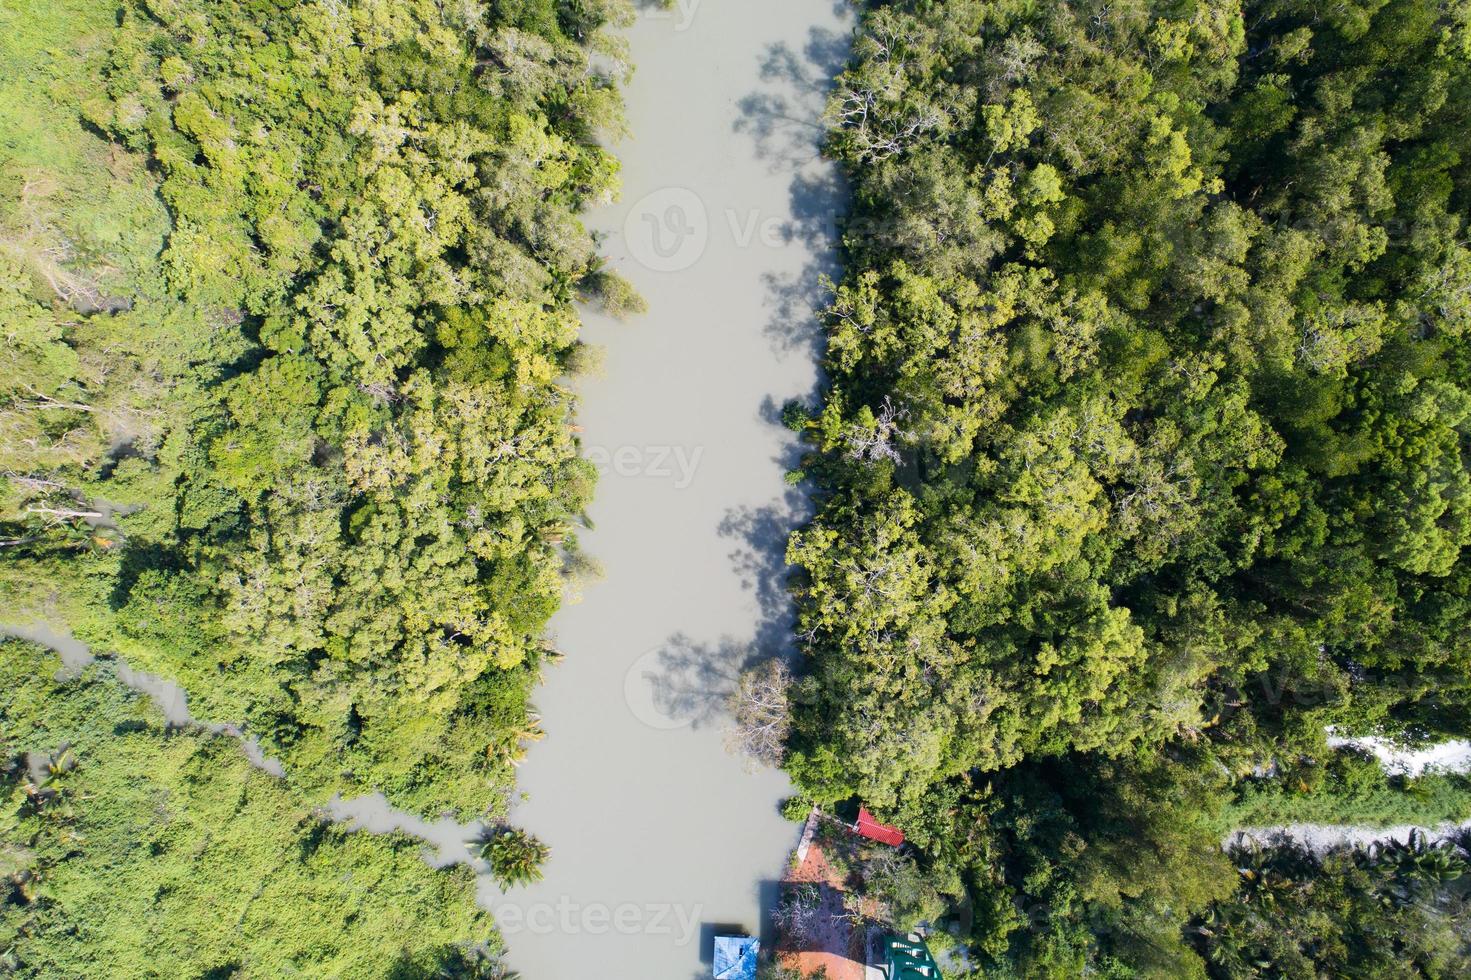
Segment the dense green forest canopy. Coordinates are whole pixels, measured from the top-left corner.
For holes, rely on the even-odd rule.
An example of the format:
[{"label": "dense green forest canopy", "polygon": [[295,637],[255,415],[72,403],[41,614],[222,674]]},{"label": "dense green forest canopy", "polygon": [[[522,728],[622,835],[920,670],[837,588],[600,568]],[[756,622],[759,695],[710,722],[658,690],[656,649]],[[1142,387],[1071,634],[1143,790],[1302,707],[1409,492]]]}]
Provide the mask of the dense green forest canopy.
[{"label": "dense green forest canopy", "polygon": [[1228,977],[1273,976],[1296,977],[1457,977],[1471,972],[1471,959],[1464,936],[1471,920],[1462,880],[1471,867],[1465,834],[1434,844],[1420,836],[1365,848],[1341,848],[1320,856],[1290,844],[1238,854],[1242,887],[1231,902],[1218,904],[1195,926],[1200,951],[1213,973]]},{"label": "dense green forest canopy", "polygon": [[538,734],[526,704],[573,551],[571,533],[594,477],[577,452],[563,376],[578,354],[573,298],[616,291],[576,213],[617,192],[617,166],[598,141],[621,128],[619,46],[598,31],[628,14],[621,2],[221,2],[186,0],[94,4],[77,1],[54,9],[40,3],[6,14],[6,110],[29,138],[7,143],[0,165],[0,300],[7,324],[0,415],[6,617],[61,617],[85,639],[125,654],[134,666],[181,682],[200,717],[246,723],[303,787],[378,790],[415,811],[480,813],[499,805],[523,739]]},{"label": "dense green forest canopy", "polygon": [[565,376],[582,358],[573,300],[603,301],[614,313],[638,307],[628,285],[604,270],[578,212],[618,193],[618,166],[601,144],[621,131],[622,44],[603,32],[632,16],[624,0],[246,0],[20,0],[0,6],[0,626],[43,621],[184,688],[197,719],[242,727],[285,765],[284,780],[250,769],[233,740],[175,731],[118,685],[110,660],[75,681],[52,682],[56,661],[20,644],[0,644],[0,861],[0,972],[40,977],[498,976],[494,928],[476,906],[470,871],[430,869],[417,842],[333,829],[317,811],[333,796],[383,791],[395,805],[423,814],[502,819],[524,743],[541,735],[527,697],[548,657],[544,627],[582,562],[573,535],[595,474],[578,455]]},{"label": "dense green forest canopy", "polygon": [[[847,270],[826,312],[828,388],[820,405],[788,412],[809,438],[820,512],[790,543],[805,660],[786,764],[810,800],[858,798],[907,831],[913,851],[865,853],[859,879],[901,925],[950,915],[983,976],[1457,976],[1467,971],[1464,840],[1367,851],[1221,848],[1231,827],[1261,822],[1433,822],[1468,813],[1466,779],[1387,777],[1369,757],[1327,747],[1325,730],[1420,740],[1470,735],[1471,359],[1471,5],[1463,0],[1077,2],[901,0],[864,5],[850,68],[836,81],[830,145],[855,195],[843,242]],[[601,144],[621,129],[623,0],[120,0],[17,0],[0,9],[0,598],[3,620],[45,619],[184,687],[199,718],[240,723],[286,766],[281,781],[249,768],[230,740],[169,730],[101,664],[68,681],[33,647],[0,644],[0,956],[25,976],[455,975],[496,942],[464,872],[430,870],[409,841],[343,834],[315,812],[332,794],[377,791],[418,813],[503,816],[513,765],[539,731],[527,698],[547,657],[543,628],[581,562],[573,535],[594,475],[578,454],[563,377],[582,359],[573,300],[637,309],[628,285],[604,269],[577,213],[617,193],[617,165]],[[540,844],[507,831],[487,847],[506,880],[534,879]]]},{"label": "dense green forest canopy", "polygon": [[[1471,733],[1470,565],[1471,271],[1471,6],[1459,0],[1357,0],[1328,7],[1289,0],[1040,3],[981,0],[907,0],[866,6],[852,61],[830,102],[831,146],[855,192],[842,243],[848,268],[826,313],[829,386],[820,407],[788,410],[813,445],[803,470],[817,481],[821,512],[790,544],[808,675],[797,684],[789,770],[819,803],[857,796],[906,828],[935,889],[975,903],[968,940],[988,970],[1031,976],[1333,975],[1328,957],[1309,968],[1273,947],[1235,960],[1201,937],[1200,917],[1247,885],[1219,844],[1229,815],[1332,813],[1344,822],[1468,812],[1464,783],[1407,788],[1325,744],[1324,728],[1424,740]],[[1451,960],[1407,958],[1370,976],[1452,976]],[[1325,903],[1321,917],[1359,914]]]}]

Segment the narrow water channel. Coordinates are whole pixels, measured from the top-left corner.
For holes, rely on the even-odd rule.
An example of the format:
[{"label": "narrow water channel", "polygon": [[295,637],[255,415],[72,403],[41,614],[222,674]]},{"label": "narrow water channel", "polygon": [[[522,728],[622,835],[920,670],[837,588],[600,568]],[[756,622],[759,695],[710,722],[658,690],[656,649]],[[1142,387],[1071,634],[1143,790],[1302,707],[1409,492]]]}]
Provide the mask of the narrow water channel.
[{"label": "narrow water channel", "polygon": [[[258,740],[244,733],[236,724],[200,721],[189,711],[187,693],[173,680],[133,669],[123,658],[110,657],[114,675],[121,684],[150,698],[169,726],[228,736],[236,739],[250,763],[273,777],[284,776],[284,768],[278,759],[266,756]],[[56,676],[78,676],[97,659],[89,647],[66,630],[38,619],[25,624],[0,622],[0,638],[14,638],[51,649],[60,659],[62,665]]]},{"label": "narrow water channel", "polygon": [[834,215],[844,199],[835,173],[819,156],[820,115],[830,81],[846,57],[851,28],[846,4],[826,0],[681,0],[667,10],[647,5],[630,34],[636,76],[627,91],[632,138],[616,147],[624,166],[624,201],[592,216],[613,266],[636,284],[650,310],[626,325],[589,315],[584,337],[607,350],[604,376],[579,384],[585,450],[604,469],[584,546],[604,567],[605,576],[553,622],[565,658],[535,697],[549,735],[525,761],[515,822],[534,831],[553,848],[544,883],[503,896],[487,887],[481,899],[493,907],[511,950],[510,964],[530,978],[605,977],[674,980],[709,975],[711,935],[726,928],[763,932],[774,889],[800,828],[778,814],[790,787],[779,771],[753,772],[725,749],[724,696],[744,664],[789,652],[790,608],[783,582],[785,537],[804,514],[804,497],[784,482],[797,448],[776,418],[785,400],[811,394],[817,382],[814,304],[820,301],[819,275],[831,270]]}]

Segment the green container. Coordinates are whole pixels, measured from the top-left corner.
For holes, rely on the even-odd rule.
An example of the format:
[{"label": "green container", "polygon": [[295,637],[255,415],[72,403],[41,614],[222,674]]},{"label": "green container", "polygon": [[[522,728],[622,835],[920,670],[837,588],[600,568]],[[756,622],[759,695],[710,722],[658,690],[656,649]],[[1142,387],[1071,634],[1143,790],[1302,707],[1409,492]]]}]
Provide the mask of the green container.
[{"label": "green container", "polygon": [[937,980],[942,976],[938,966],[923,941],[895,935],[885,937],[886,964],[888,980]]}]

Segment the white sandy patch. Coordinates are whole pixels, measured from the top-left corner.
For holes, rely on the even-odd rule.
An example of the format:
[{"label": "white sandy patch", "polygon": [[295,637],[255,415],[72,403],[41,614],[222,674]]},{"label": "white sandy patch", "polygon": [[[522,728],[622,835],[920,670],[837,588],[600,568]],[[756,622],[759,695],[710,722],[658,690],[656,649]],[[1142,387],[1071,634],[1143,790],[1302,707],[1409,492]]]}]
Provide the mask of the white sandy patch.
[{"label": "white sandy patch", "polygon": [[1471,820],[1460,823],[1447,823],[1432,827],[1399,825],[1383,828],[1313,824],[1301,824],[1256,828],[1245,828],[1232,832],[1223,842],[1223,847],[1229,850],[1252,844],[1262,847],[1269,847],[1291,842],[1319,855],[1342,846],[1363,847],[1395,841],[1402,843],[1408,842],[1412,834],[1417,834],[1433,842],[1449,839],[1458,833],[1471,828]]},{"label": "white sandy patch", "polygon": [[1453,772],[1471,772],[1471,741],[1453,740],[1418,748],[1410,748],[1398,745],[1388,738],[1376,736],[1356,737],[1339,737],[1329,728],[1327,742],[1331,748],[1351,747],[1359,749],[1375,756],[1387,772],[1417,777],[1428,771]]}]

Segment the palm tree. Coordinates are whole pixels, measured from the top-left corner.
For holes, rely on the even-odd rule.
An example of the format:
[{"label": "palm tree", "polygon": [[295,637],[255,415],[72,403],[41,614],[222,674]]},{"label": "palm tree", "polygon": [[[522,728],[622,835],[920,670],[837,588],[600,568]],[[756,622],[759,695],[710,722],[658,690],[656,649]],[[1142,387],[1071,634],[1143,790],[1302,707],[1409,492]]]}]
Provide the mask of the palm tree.
[{"label": "palm tree", "polygon": [[534,883],[543,877],[542,865],[549,856],[549,848],[529,832],[515,828],[502,828],[492,832],[481,848],[481,856],[490,863],[492,875],[503,888]]},{"label": "palm tree", "polygon": [[528,711],[525,721],[521,724],[507,729],[498,734],[496,742],[488,747],[487,752],[491,757],[515,767],[519,766],[526,756],[528,742],[536,742],[544,739],[547,735],[541,726],[541,716],[532,706],[528,706]]},{"label": "palm tree", "polygon": [[77,759],[69,746],[63,743],[56,754],[47,760],[47,768],[49,775],[53,778],[61,776],[74,770],[77,765]]},{"label": "palm tree", "polygon": [[1238,873],[1240,877],[1239,889],[1243,901],[1258,903],[1266,909],[1271,909],[1277,905],[1279,898],[1285,898],[1294,888],[1294,875],[1282,871],[1279,865],[1285,862],[1295,863],[1301,860],[1303,855],[1277,850],[1264,851],[1256,846],[1238,850],[1235,854]]},{"label": "palm tree", "polygon": [[1417,904],[1424,898],[1434,902],[1446,884],[1460,878],[1464,870],[1464,859],[1452,842],[1432,842],[1418,831],[1412,831],[1407,842],[1391,841],[1379,849],[1375,859],[1388,867],[1380,894],[1382,904],[1404,907]]}]

